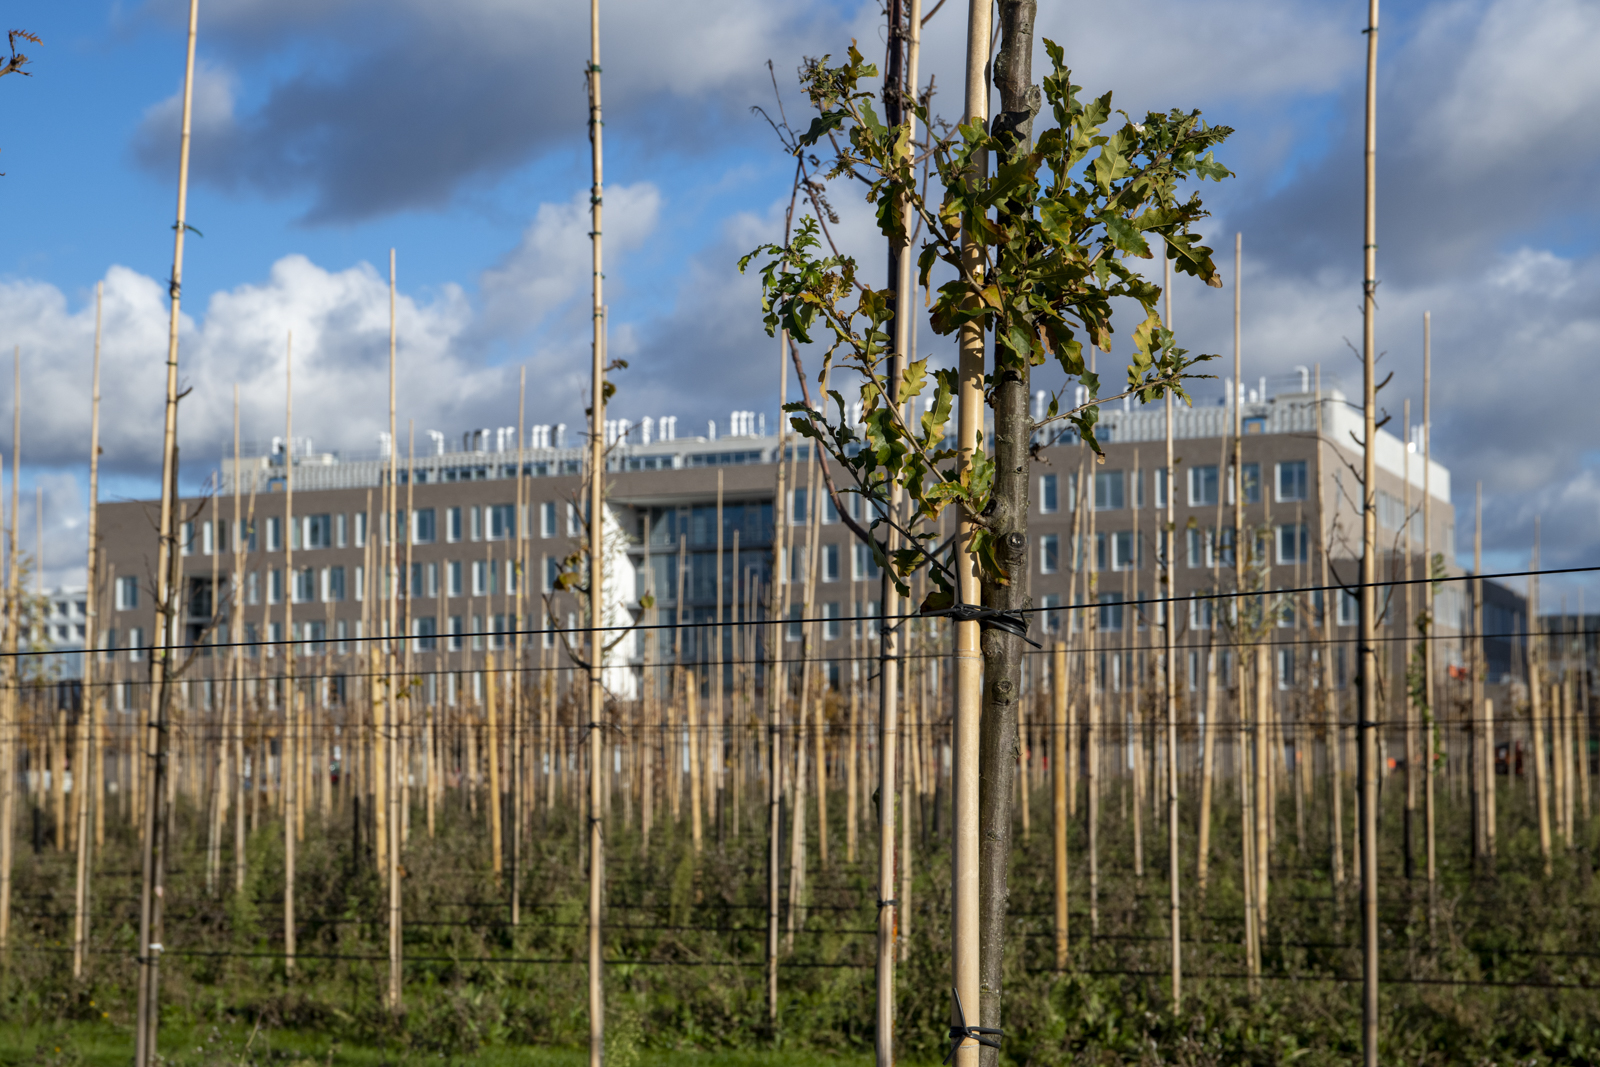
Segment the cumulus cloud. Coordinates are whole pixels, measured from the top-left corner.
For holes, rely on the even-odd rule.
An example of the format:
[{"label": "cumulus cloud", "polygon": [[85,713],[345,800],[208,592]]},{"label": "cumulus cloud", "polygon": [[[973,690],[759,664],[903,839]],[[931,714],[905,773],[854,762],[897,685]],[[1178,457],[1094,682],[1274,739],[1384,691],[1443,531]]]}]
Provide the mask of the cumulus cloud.
[{"label": "cumulus cloud", "polygon": [[[307,17],[302,5],[231,4],[208,17],[211,47],[221,50],[228,70],[255,69],[268,84],[261,98],[239,111],[219,91],[227,79],[213,78],[209,87],[207,136],[193,142],[195,178],[227,188],[248,188],[269,196],[309,194],[308,222],[343,222],[447,204],[463,183],[495,179],[545,151],[582,142],[586,109],[583,69],[589,55],[587,10],[580,5],[508,4],[498,0],[470,0],[443,6],[423,0],[345,0],[326,15]],[[700,140],[722,145],[748,105],[770,94],[764,62],[770,55],[792,69],[802,55],[838,44],[843,31],[831,8],[779,5],[750,0],[710,5],[665,5],[638,0],[604,4],[602,26],[607,128],[685,148]],[[152,108],[135,139],[137,159],[155,167],[175,156],[177,96]],[[310,22],[327,37],[309,58],[287,32]]]}]

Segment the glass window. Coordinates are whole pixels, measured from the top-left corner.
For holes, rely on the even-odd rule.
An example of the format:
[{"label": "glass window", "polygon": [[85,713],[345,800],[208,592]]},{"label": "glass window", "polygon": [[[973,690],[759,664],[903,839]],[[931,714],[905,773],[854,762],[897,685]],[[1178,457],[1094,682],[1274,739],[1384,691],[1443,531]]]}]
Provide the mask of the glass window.
[{"label": "glass window", "polygon": [[1218,467],[1213,465],[1190,468],[1188,472],[1188,502],[1191,507],[1214,505],[1218,504]]},{"label": "glass window", "polygon": [[825,544],[820,546],[822,570],[821,580],[827,582],[838,581],[840,576],[840,559],[839,546],[835,544]]},{"label": "glass window", "polygon": [[1136,565],[1135,553],[1136,549],[1135,535],[1133,531],[1118,531],[1111,534],[1112,562],[1112,570],[1119,570],[1135,569]]},{"label": "glass window", "polygon": [[1359,617],[1359,601],[1356,595],[1341,589],[1338,593],[1337,624],[1341,626],[1352,626],[1357,624]]},{"label": "glass window", "polygon": [[138,607],[138,587],[137,578],[130,576],[116,578],[115,591],[115,604],[116,610],[129,610]]},{"label": "glass window", "polygon": [[1278,689],[1283,690],[1293,689],[1295,682],[1295,658],[1293,649],[1279,649],[1277,653],[1278,673]]},{"label": "glass window", "polygon": [[1094,505],[1097,510],[1117,510],[1125,507],[1125,479],[1123,471],[1111,471],[1107,472],[1095,472]]},{"label": "glass window", "polygon": [[180,554],[185,557],[193,552],[195,537],[195,524],[191,522],[183,522],[180,526]]},{"label": "glass window", "polygon": [[348,543],[348,526],[347,517],[343,512],[334,516],[334,542],[336,547],[346,547]]},{"label": "glass window", "polygon": [[356,547],[365,547],[367,539],[367,515],[363,511],[354,514],[354,541]]},{"label": "glass window", "polygon": [[[1257,503],[1261,501],[1260,463],[1245,463],[1240,469],[1243,500],[1246,504]],[[1233,504],[1234,491],[1231,479],[1228,489],[1228,503]]]},{"label": "glass window", "polygon": [[346,600],[345,568],[341,566],[336,566],[327,569],[327,577],[326,594],[325,599],[336,602]]},{"label": "glass window", "polygon": [[412,618],[412,635],[421,639],[416,642],[416,646],[421,650],[428,651],[434,650],[437,646],[436,636],[437,632],[436,618],[432,615]]},{"label": "glass window", "polygon": [[1045,474],[1040,476],[1040,512],[1044,514],[1053,514],[1059,510],[1058,495],[1058,485],[1057,474]]},{"label": "glass window", "polygon": [[281,569],[273,568],[268,573],[268,604],[276,604],[282,601],[283,595],[283,578]]},{"label": "glass window", "polygon": [[282,550],[282,518],[275,516],[266,518],[266,552],[276,552]]},{"label": "glass window", "polygon": [[449,561],[445,563],[446,585],[447,596],[457,596],[462,595],[462,561]]},{"label": "glass window", "polygon": [[1197,526],[1191,526],[1185,530],[1187,566],[1191,568],[1209,567],[1213,565],[1212,552],[1213,545],[1211,531]]},{"label": "glass window", "polygon": [[551,557],[545,557],[545,566],[544,592],[552,592],[556,590],[559,579],[562,573],[562,563],[559,558]]},{"label": "glass window", "polygon": [[1196,598],[1189,601],[1189,624],[1192,629],[1203,630],[1209,630],[1213,625],[1216,601],[1209,599],[1202,599]]},{"label": "glass window", "polygon": [[328,548],[333,547],[333,525],[332,516],[327,514],[305,516],[305,547],[312,549]]},{"label": "glass window", "polygon": [[1121,631],[1123,624],[1123,598],[1120,592],[1099,593],[1098,623],[1099,629],[1103,631]]},{"label": "glass window", "polygon": [[797,488],[791,492],[791,523],[797,525],[805,524],[808,520],[807,499],[807,490],[803,488]]},{"label": "glass window", "polygon": [[556,502],[548,501],[539,504],[540,524],[540,537],[549,538],[556,536],[557,530],[557,511]]},{"label": "glass window", "polygon": [[799,620],[803,619],[801,604],[791,604],[789,611],[790,621],[786,628],[786,640],[799,642],[803,639],[803,623]]},{"label": "glass window", "polygon": [[142,628],[135,627],[128,629],[128,661],[142,661],[144,652],[144,637]]},{"label": "glass window", "polygon": [[882,573],[871,547],[864,544],[855,544],[854,549],[854,579],[858,581],[875,581],[881,579]]},{"label": "glass window", "polygon": [[572,537],[580,536],[582,529],[579,512],[575,505],[568,503],[566,507],[567,521],[567,536]]},{"label": "glass window", "polygon": [[1059,538],[1058,534],[1046,534],[1040,536],[1040,574],[1053,574],[1058,572],[1060,563]]},{"label": "glass window", "polygon": [[1046,594],[1042,596],[1040,606],[1045,609],[1042,613],[1042,627],[1046,633],[1058,634],[1062,631],[1061,612],[1054,610],[1061,605],[1061,598],[1059,594]]},{"label": "glass window", "polygon": [[839,602],[829,602],[823,605],[823,615],[824,619],[823,630],[824,640],[835,640],[842,637],[841,606]]},{"label": "glass window", "polygon": [[488,540],[504,540],[513,537],[515,532],[515,504],[492,505],[486,509],[487,513]]},{"label": "glass window", "polygon": [[317,576],[314,568],[306,567],[295,571],[295,601],[301,603],[312,602],[316,599],[317,587]]},{"label": "glass window", "polygon": [[1303,524],[1282,524],[1278,526],[1278,541],[1277,562],[1281,564],[1308,563],[1308,548],[1307,525]]},{"label": "glass window", "polygon": [[840,515],[831,495],[824,490],[819,497],[823,509],[821,521],[823,525],[835,524],[840,521]]},{"label": "glass window", "polygon": [[1307,464],[1304,460],[1277,463],[1277,486],[1276,495],[1279,502],[1304,501],[1307,497]]},{"label": "glass window", "polygon": [[412,534],[413,542],[417,544],[433,544],[437,538],[437,525],[435,508],[414,510],[412,518]]}]

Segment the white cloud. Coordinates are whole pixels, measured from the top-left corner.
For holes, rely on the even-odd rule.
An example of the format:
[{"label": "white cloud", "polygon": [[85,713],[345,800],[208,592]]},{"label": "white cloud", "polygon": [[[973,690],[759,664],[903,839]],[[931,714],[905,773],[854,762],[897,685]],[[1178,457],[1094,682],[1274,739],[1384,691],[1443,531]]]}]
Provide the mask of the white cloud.
[{"label": "white cloud", "polygon": [[[482,328],[496,334],[515,334],[537,326],[581,294],[589,294],[592,270],[590,196],[586,189],[564,204],[543,204],[515,248],[481,275],[480,286],[483,303]],[[603,196],[603,246],[610,257],[619,257],[638,247],[657,229],[662,197],[653,183],[609,186]]]}]

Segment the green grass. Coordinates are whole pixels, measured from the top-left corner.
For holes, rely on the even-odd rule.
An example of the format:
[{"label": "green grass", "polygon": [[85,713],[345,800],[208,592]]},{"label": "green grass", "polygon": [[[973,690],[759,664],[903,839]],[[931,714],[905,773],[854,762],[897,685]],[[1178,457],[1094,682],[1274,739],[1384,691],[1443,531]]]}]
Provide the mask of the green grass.
[{"label": "green grass", "polygon": [[[383,1009],[384,895],[367,862],[351,862],[349,824],[309,828],[298,868],[301,964],[289,981],[281,964],[281,831],[269,825],[251,839],[246,893],[206,894],[192,812],[179,811],[162,975],[162,1056],[170,1065],[544,1064],[585,1067],[584,886],[572,813],[559,813],[532,829],[520,926],[507,923],[503,891],[488,874],[480,822],[449,808],[433,841],[417,833],[406,856],[406,1013],[396,1020]],[[1035,833],[1014,852],[1005,984],[1005,1064],[1021,1067],[1133,1064],[1334,1066],[1359,1058],[1359,987],[1358,918],[1353,891],[1340,904],[1327,881],[1324,796],[1311,797],[1299,842],[1291,797],[1281,797],[1262,996],[1253,1000],[1234,975],[1242,971],[1237,797],[1218,791],[1211,887],[1203,908],[1192,896],[1193,815],[1181,824],[1186,893],[1186,999],[1180,1015],[1167,1002],[1165,830],[1146,823],[1146,878],[1134,878],[1124,798],[1113,790],[1104,807],[1100,938],[1089,938],[1081,821],[1072,828],[1072,971],[1050,973],[1050,838],[1044,796],[1035,797]],[[831,869],[810,868],[809,916],[780,970],[780,1028],[769,1030],[762,970],[717,963],[763,958],[765,842],[749,806],[744,833],[695,855],[672,825],[659,823],[647,858],[627,828],[611,828],[607,987],[608,1067],[865,1067],[872,1055],[873,979],[874,872],[869,849],[855,866],[841,861],[843,827],[835,820]],[[1600,1064],[1600,996],[1548,984],[1600,985],[1600,919],[1599,820],[1583,826],[1574,850],[1558,849],[1554,878],[1544,878],[1524,790],[1502,786],[1500,860],[1494,873],[1471,870],[1464,813],[1441,788],[1439,931],[1430,936],[1422,885],[1401,876],[1399,789],[1386,790],[1381,863],[1384,1063],[1425,1064]],[[99,860],[89,974],[74,983],[62,946],[70,935],[71,856],[23,849],[16,860],[16,945],[0,984],[0,1064],[126,1064],[132,1058],[134,850],[122,827]],[[902,1062],[932,1067],[944,1055],[948,1016],[948,854],[937,834],[917,823],[909,960],[898,969],[897,1034]],[[1529,984],[1525,986],[1424,984],[1416,979]],[[509,957],[568,963],[504,963]]]}]

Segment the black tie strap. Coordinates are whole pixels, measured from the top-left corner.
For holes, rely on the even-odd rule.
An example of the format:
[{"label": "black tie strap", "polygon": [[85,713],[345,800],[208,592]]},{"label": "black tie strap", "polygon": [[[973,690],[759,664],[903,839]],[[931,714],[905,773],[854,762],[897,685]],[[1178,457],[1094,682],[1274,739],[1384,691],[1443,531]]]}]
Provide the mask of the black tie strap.
[{"label": "black tie strap", "polygon": [[[948,1064],[966,1039],[971,1038],[980,1045],[998,1050],[1001,1048],[999,1038],[1004,1037],[1001,1029],[967,1025],[958,990],[952,988],[957,1022],[949,1028],[949,1035],[952,1040],[952,1047],[942,1062]],[[994,1035],[993,1039],[983,1035]]]}]

